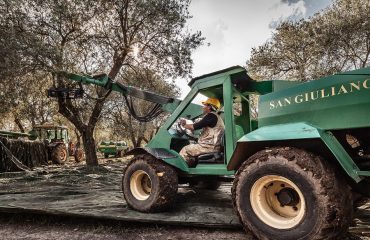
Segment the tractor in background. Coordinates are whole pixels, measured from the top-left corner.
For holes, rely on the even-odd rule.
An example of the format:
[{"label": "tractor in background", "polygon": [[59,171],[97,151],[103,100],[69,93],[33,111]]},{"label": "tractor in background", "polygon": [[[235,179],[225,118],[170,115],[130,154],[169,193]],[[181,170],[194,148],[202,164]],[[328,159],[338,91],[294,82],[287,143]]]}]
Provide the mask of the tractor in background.
[{"label": "tractor in background", "polygon": [[35,125],[29,134],[31,139],[36,140],[36,139],[45,142],[47,146],[49,158],[53,163],[62,164],[70,157],[68,156],[73,156],[76,162],[81,162],[84,156],[83,151],[78,144],[74,144],[70,141],[68,131],[68,127],[62,126],[48,123],[50,124]]},{"label": "tractor in background", "polygon": [[98,152],[99,152],[103,154],[105,158],[109,158],[109,156],[119,157],[123,157],[126,152],[128,151],[128,147],[126,142],[124,141],[102,141],[98,146]]}]

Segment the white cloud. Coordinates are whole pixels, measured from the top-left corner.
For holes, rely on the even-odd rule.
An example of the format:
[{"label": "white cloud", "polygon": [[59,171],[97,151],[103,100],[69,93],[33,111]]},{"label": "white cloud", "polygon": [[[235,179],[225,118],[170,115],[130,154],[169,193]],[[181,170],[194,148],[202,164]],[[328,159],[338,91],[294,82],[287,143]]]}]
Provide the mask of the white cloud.
[{"label": "white cloud", "polygon": [[[260,45],[270,38],[272,33],[271,23],[289,18],[298,19],[309,15],[321,8],[326,7],[331,0],[325,0],[326,4],[322,3],[319,5],[313,0],[261,0],[257,1],[253,0],[193,0],[190,7],[190,13],[194,16],[189,22],[189,29],[195,31],[200,30],[206,39],[206,43],[211,43],[210,47],[206,44],[195,51],[193,55],[194,64],[193,71],[193,76],[197,76],[215,71],[235,65],[240,65],[244,66],[246,61],[250,56],[251,49]],[[182,90],[183,98],[189,90],[186,80],[182,79],[176,81]]]},{"label": "white cloud", "polygon": [[282,1],[273,6],[269,11],[270,11],[271,15],[271,21],[269,25],[270,29],[271,27],[275,27],[278,23],[287,19],[297,20],[305,17],[307,12],[307,10],[306,5],[304,0],[299,0],[301,1],[296,1],[292,2]]}]

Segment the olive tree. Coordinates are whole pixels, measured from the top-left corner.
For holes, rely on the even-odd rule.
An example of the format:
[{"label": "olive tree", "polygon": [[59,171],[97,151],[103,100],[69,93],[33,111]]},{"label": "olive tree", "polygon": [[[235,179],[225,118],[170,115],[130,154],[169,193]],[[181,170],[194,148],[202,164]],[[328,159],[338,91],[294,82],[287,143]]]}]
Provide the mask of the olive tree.
[{"label": "olive tree", "polygon": [[13,1],[2,1],[0,4],[0,54],[3,58],[0,58],[0,72],[2,77],[0,81],[0,111],[2,123],[14,122],[14,123],[22,133],[35,124],[41,124],[50,120],[55,112],[55,104],[49,99],[45,98],[45,94],[47,87],[52,82],[49,76],[42,71],[39,65],[34,62],[32,57],[26,53],[31,50],[27,47],[27,42],[32,42],[33,37],[29,35],[24,31],[20,31],[24,28],[24,23],[27,18],[25,14],[22,14],[21,7],[23,1],[15,0]]},{"label": "olive tree", "polygon": [[303,19],[297,22],[285,21],[278,26],[269,40],[261,46],[252,49],[251,56],[247,62],[247,66],[251,73],[258,78],[273,78],[296,79],[303,81],[313,79],[332,74],[337,72],[369,66],[370,50],[370,6],[369,1],[363,0],[335,0],[330,7],[308,19]]},{"label": "olive tree", "polygon": [[[19,0],[15,1],[5,1],[3,8],[7,11],[16,36],[23,47],[16,53],[24,59],[29,59],[29,65],[48,73],[52,77],[55,87],[68,87],[72,84],[65,80],[63,72],[82,72],[92,74],[105,71],[113,81],[119,78],[129,69],[139,66],[154,70],[158,74],[165,77],[187,76],[191,71],[192,64],[191,55],[192,51],[202,44],[203,39],[200,32],[190,33],[186,27],[186,23],[190,16],[188,10],[190,1],[172,0],[108,0],[64,1],[42,0]],[[106,89],[89,88],[85,90],[96,97],[92,103],[84,100],[58,99],[58,112],[72,123],[81,134],[85,150],[87,165],[98,165],[95,146],[94,131],[97,123],[100,119],[108,95]]]}]

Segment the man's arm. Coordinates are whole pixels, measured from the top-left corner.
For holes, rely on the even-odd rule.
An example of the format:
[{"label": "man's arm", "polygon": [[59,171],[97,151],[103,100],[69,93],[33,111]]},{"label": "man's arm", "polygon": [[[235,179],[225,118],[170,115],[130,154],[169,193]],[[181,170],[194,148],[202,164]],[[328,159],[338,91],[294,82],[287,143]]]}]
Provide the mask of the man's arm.
[{"label": "man's arm", "polygon": [[182,121],[181,123],[183,127],[192,131],[204,128],[205,127],[212,127],[216,126],[218,120],[216,115],[212,113],[208,113],[202,120],[194,124],[186,124],[186,121]]}]

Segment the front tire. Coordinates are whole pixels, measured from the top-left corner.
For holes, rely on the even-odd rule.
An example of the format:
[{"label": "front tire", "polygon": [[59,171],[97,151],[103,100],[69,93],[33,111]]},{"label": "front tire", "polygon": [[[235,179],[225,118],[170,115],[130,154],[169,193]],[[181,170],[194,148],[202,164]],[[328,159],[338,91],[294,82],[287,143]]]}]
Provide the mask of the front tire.
[{"label": "front tire", "polygon": [[336,239],[345,234],[352,220],[352,196],[349,187],[343,179],[336,176],[333,167],[319,157],[302,150],[294,148],[273,148],[258,152],[243,163],[237,173],[233,184],[232,193],[234,209],[237,213],[244,228],[251,231],[260,239]]},{"label": "front tire", "polygon": [[160,160],[148,155],[142,155],[133,159],[124,170],[124,174],[122,180],[122,188],[124,197],[129,207],[141,212],[157,212],[170,207],[176,195],[178,186],[178,179],[176,171],[170,166]]}]

